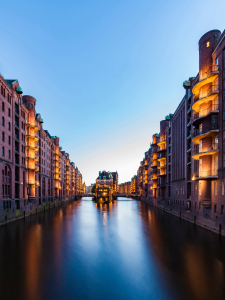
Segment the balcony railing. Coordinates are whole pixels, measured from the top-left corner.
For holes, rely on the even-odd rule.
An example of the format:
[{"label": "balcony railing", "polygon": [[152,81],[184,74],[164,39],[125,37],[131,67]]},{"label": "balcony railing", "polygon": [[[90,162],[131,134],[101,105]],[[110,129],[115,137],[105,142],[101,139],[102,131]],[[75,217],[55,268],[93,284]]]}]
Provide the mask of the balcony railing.
[{"label": "balcony railing", "polygon": [[213,176],[217,176],[218,174],[218,169],[210,169],[212,170],[202,171],[198,171],[193,173],[194,178],[200,178]]},{"label": "balcony railing", "polygon": [[200,111],[198,114],[194,114],[193,117],[193,121],[199,118],[209,114],[209,113],[213,111],[217,111],[219,108],[219,104],[215,104],[211,105],[205,109],[201,110]]},{"label": "balcony railing", "polygon": [[193,152],[194,156],[196,154],[204,153],[212,150],[218,150],[218,143],[211,143],[213,144],[208,144],[206,145],[204,144],[203,148],[198,149],[200,148],[199,147],[194,149]]},{"label": "balcony railing", "polygon": [[200,72],[199,77],[199,81],[201,81],[205,79],[209,76],[210,73],[219,71],[219,66],[217,65],[211,65],[206,72],[202,73],[204,72]]},{"label": "balcony railing", "polygon": [[212,130],[216,130],[219,129],[217,122],[216,124],[212,124],[209,126],[201,130],[197,129],[194,130],[193,137],[197,137],[198,136],[206,133]]},{"label": "balcony railing", "polygon": [[211,85],[208,89],[204,91],[205,92],[200,91],[199,96],[199,98],[195,98],[194,101],[194,103],[202,99],[207,97],[213,92],[218,91],[219,87],[218,85]]}]

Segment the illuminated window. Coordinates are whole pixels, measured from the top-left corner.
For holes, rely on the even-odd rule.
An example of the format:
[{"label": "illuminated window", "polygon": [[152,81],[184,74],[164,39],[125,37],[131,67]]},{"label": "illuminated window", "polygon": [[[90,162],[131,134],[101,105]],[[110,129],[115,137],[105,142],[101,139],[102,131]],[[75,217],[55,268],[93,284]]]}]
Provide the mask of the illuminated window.
[{"label": "illuminated window", "polygon": [[198,187],[196,183],[195,185],[195,195],[199,194],[198,193]]},{"label": "illuminated window", "polygon": [[210,46],[210,42],[209,40],[206,44],[206,47],[209,47]]},{"label": "illuminated window", "polygon": [[222,181],[221,184],[221,195],[224,195],[224,181]]},{"label": "illuminated window", "polygon": [[214,181],[214,195],[217,195],[217,181]]}]

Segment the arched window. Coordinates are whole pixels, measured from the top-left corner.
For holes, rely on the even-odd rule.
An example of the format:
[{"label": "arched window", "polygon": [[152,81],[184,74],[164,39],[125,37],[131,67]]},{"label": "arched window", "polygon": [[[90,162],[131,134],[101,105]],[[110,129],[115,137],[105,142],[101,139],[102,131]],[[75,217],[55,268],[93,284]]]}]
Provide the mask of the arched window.
[{"label": "arched window", "polygon": [[4,199],[11,198],[11,171],[9,166],[5,166],[4,170],[2,170],[2,196]]},{"label": "arched window", "polygon": [[3,101],[2,103],[2,110],[4,113],[5,109],[5,105]]},{"label": "arched window", "polygon": [[2,126],[5,126],[5,120],[3,116],[2,119]]}]

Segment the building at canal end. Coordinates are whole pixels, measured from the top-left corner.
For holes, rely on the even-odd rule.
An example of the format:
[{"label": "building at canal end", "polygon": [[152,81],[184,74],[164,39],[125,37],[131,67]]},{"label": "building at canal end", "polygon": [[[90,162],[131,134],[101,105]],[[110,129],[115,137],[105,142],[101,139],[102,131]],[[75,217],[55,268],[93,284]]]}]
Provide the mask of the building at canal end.
[{"label": "building at canal end", "polygon": [[73,162],[70,161],[69,156],[59,145],[59,138],[56,136],[51,136],[49,132],[43,128],[44,121],[40,114],[36,112],[36,99],[31,96],[22,96],[23,91],[19,84],[18,80],[6,80],[0,74],[0,99],[1,137],[0,141],[1,152],[0,159],[1,179],[0,206],[0,222],[22,215],[26,215],[45,207],[49,207],[56,203],[74,198],[77,195],[83,194],[82,181],[82,175]]},{"label": "building at canal end", "polygon": [[114,186],[113,180],[113,176],[111,172],[102,171],[99,171],[99,175],[97,179],[96,180],[96,196],[97,200],[111,201],[114,193],[113,185]]},{"label": "building at canal end", "polygon": [[140,163],[137,173],[138,188],[136,193],[140,195],[141,199],[203,226],[225,234],[225,190],[224,186],[225,182],[225,31],[221,34],[220,30],[212,30],[203,35],[199,41],[199,68],[198,73],[195,77],[191,77],[183,83],[185,93],[175,112],[167,116],[160,123],[160,132],[153,135],[149,150],[145,154],[143,159]]}]

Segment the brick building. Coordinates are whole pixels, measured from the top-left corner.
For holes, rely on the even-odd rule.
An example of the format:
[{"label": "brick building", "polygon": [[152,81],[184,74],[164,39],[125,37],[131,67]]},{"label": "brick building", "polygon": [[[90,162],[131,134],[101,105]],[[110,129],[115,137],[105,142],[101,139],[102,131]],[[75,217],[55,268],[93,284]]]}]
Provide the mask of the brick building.
[{"label": "brick building", "polygon": [[[160,124],[159,134],[154,134],[150,148],[145,154],[145,159],[141,162],[137,173],[138,185],[137,194],[140,194],[143,200],[197,223],[225,234],[225,219],[224,215],[225,197],[224,185],[225,177],[225,31],[221,34],[220,30],[212,30],[203,35],[199,41],[199,71],[196,77],[191,77],[183,83],[185,94],[173,115],[169,114]],[[148,165],[148,174],[147,178],[148,184],[146,196],[146,185],[145,172],[146,158]]]},{"label": "brick building", "polygon": [[[1,153],[0,157],[1,181],[2,188],[0,194],[0,222],[17,216],[30,214],[33,210],[38,210],[44,207],[49,207],[53,204],[73,198],[77,195],[82,194],[82,190],[79,186],[75,187],[75,164],[69,161],[69,154],[62,151],[59,146],[59,138],[55,136],[51,136],[48,131],[43,129],[43,120],[40,114],[36,113],[36,99],[31,96],[22,96],[23,91],[19,84],[18,80],[6,80],[0,74],[0,100],[1,136],[0,141]],[[78,177],[79,184],[82,184],[82,176],[79,172]]]}]

